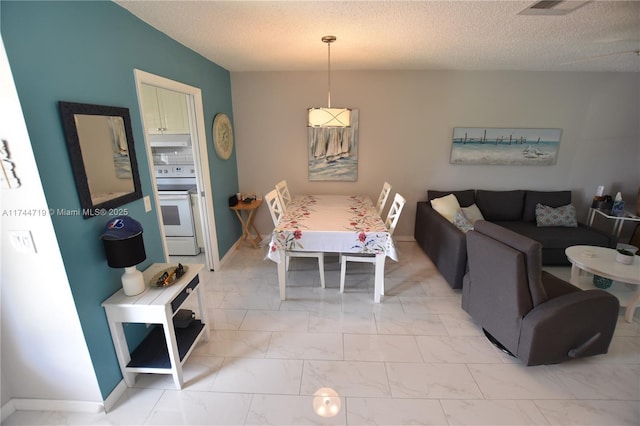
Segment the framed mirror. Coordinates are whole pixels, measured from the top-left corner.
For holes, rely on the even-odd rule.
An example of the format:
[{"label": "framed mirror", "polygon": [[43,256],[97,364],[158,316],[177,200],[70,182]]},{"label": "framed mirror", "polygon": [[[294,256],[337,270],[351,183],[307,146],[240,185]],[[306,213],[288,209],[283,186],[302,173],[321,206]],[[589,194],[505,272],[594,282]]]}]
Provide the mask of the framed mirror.
[{"label": "framed mirror", "polygon": [[113,209],[142,197],[141,186],[139,177],[129,112],[127,108],[67,102],[60,101],[59,106],[75,181],[79,196],[84,218],[108,214],[127,214],[123,212],[113,212]]}]

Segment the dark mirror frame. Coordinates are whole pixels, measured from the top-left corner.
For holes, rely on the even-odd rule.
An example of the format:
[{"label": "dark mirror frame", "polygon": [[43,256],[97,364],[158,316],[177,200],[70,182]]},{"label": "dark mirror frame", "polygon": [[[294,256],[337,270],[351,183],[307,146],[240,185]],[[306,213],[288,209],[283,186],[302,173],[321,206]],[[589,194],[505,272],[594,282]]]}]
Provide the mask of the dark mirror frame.
[{"label": "dark mirror frame", "polygon": [[[141,184],[139,176],[129,112],[128,108],[58,101],[72,168],[82,210],[82,216],[86,219],[90,217],[111,214],[109,210],[138,199],[142,198]],[[98,204],[93,204],[91,196],[77,128],[76,129],[75,114],[87,115],[108,116],[122,117],[124,124],[134,189],[133,192],[128,193]]]}]

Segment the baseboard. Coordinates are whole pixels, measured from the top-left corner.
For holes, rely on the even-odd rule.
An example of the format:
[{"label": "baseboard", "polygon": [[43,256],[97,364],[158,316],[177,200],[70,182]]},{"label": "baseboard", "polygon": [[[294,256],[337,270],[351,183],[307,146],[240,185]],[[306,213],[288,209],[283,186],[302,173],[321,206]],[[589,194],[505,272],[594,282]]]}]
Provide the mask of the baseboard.
[{"label": "baseboard", "polygon": [[2,408],[2,422],[7,417],[17,411],[54,411],[71,412],[94,413],[104,412],[104,405],[102,402],[80,401],[56,400],[34,399],[25,399],[17,398],[13,399]]},{"label": "baseboard", "polygon": [[13,400],[8,401],[5,405],[1,407],[0,420],[0,424],[3,424],[7,418],[13,414],[16,410]]},{"label": "baseboard", "polygon": [[114,407],[117,402],[125,393],[128,388],[123,378],[107,397],[104,402],[104,412],[108,412]]},{"label": "baseboard", "polygon": [[224,265],[229,262],[229,260],[233,258],[234,257],[241,242],[239,238],[232,246],[227,252],[220,260],[220,266],[222,269]]}]

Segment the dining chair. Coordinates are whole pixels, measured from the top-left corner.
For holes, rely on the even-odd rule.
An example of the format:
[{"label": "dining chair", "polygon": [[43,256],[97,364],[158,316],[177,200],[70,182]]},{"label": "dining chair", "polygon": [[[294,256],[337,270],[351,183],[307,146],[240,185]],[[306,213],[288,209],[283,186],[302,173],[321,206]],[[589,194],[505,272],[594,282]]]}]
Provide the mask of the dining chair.
[{"label": "dining chair", "polygon": [[280,200],[283,211],[286,211],[287,208],[292,199],[288,187],[286,180],[281,180],[283,181],[278,182],[275,187]]},{"label": "dining chair", "polygon": [[379,215],[382,215],[383,210],[386,204],[389,194],[391,190],[391,186],[388,182],[384,182],[382,190],[380,194],[376,205],[376,209]]},{"label": "dining chair", "polygon": [[[344,253],[340,255],[341,270],[340,281],[340,293],[344,293],[344,288],[346,272],[346,263],[351,262],[370,263],[375,264],[376,260],[376,256],[373,254],[360,254],[354,253],[344,254]],[[387,215],[385,222],[385,226],[390,234],[392,236],[394,232],[401,213],[406,202],[406,199],[396,192],[393,203]],[[384,295],[384,286],[382,286],[381,295]]]},{"label": "dining chair", "polygon": [[[289,270],[290,257],[295,257],[308,258],[313,257],[318,259],[318,264],[320,276],[321,287],[325,289],[324,262],[324,252],[291,251],[287,250],[285,253],[285,270]],[[284,212],[278,192],[275,188],[264,196],[264,198],[267,203],[274,225],[277,227]]]},{"label": "dining chair", "polygon": [[280,218],[284,213],[277,190],[274,189],[268,193],[263,197],[266,202],[268,207],[275,227],[277,226],[280,220]]}]

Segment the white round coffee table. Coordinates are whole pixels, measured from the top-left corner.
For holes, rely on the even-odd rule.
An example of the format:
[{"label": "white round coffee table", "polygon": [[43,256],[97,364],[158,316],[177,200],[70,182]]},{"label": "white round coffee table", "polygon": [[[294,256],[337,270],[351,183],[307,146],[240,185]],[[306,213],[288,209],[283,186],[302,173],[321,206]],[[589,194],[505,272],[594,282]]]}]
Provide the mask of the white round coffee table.
[{"label": "white round coffee table", "polygon": [[602,247],[580,245],[569,247],[564,251],[572,265],[571,274],[571,284],[578,285],[579,279],[579,272],[581,270],[623,283],[639,286],[628,301],[625,313],[625,321],[632,322],[633,317],[636,306],[640,300],[640,258],[635,257],[632,265],[626,265],[615,261],[615,257],[618,252],[614,249]]}]

